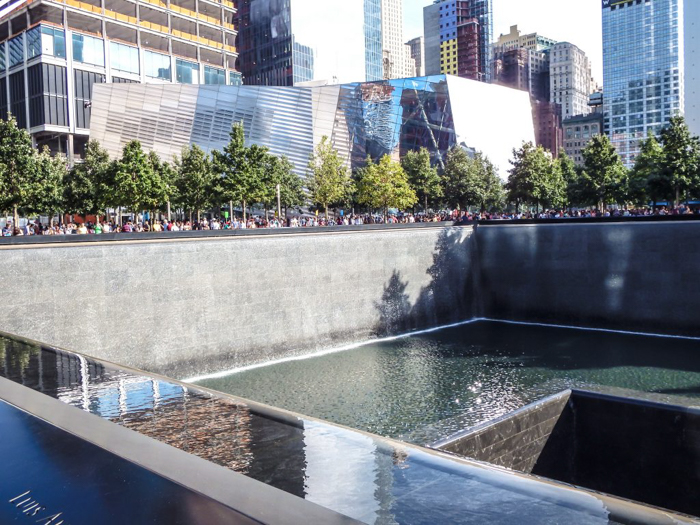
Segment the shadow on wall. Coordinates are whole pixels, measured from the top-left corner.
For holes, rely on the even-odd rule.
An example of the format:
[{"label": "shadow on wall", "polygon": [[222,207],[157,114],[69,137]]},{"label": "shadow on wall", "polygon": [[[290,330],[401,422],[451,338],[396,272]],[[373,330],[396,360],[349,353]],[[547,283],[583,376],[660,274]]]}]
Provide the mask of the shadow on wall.
[{"label": "shadow on wall", "polygon": [[403,279],[400,271],[395,270],[385,286],[381,299],[375,303],[375,308],[380,315],[375,331],[376,336],[388,336],[467,320],[475,316],[479,309],[479,299],[476,286],[474,230],[467,228],[456,227],[442,230],[434,247],[433,263],[427,270],[430,280],[429,284],[421,288],[418,298],[413,304],[407,290],[409,282]]},{"label": "shadow on wall", "polygon": [[495,318],[696,336],[700,335],[697,313],[700,308],[700,282],[697,278],[700,258],[700,244],[694,241],[700,233],[700,223],[650,224],[616,223],[612,224],[574,224],[523,226],[483,226],[478,229],[480,285],[484,293],[484,310],[486,316]]}]

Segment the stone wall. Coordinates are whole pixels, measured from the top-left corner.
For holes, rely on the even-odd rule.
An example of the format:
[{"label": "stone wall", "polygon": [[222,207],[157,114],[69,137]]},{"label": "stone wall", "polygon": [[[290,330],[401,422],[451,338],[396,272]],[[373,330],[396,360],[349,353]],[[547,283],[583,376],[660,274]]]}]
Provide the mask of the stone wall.
[{"label": "stone wall", "polygon": [[698,314],[700,310],[700,221],[684,222],[641,222],[517,225],[511,224],[479,226],[477,236],[480,279],[485,314],[492,318],[566,324],[660,333],[700,336],[700,324]]},{"label": "stone wall", "polygon": [[201,239],[103,242],[38,245],[2,245],[0,251],[4,270],[0,276],[0,300],[4,306],[0,330],[60,346],[100,358],[177,377],[184,377],[243,366],[365,340],[372,337],[469,319],[475,315],[478,301],[474,289],[473,228],[437,226],[430,228],[324,232],[274,235],[240,235]]}]

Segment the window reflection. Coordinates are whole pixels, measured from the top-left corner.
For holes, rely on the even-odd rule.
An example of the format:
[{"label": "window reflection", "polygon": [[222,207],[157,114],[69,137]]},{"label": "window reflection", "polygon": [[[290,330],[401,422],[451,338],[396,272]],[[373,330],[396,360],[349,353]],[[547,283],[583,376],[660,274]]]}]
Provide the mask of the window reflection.
[{"label": "window reflection", "polygon": [[204,66],[204,84],[221,85],[226,85],[225,71],[222,69],[216,68],[209,66]]},{"label": "window reflection", "polygon": [[105,63],[103,42],[102,39],[76,33],[73,33],[72,39],[73,49],[73,60],[77,62],[104,67]]},{"label": "window reflection", "polygon": [[140,71],[139,64],[138,48],[114,42],[110,42],[110,61],[112,69],[129,73],[139,74]]},{"label": "window reflection", "polygon": [[199,64],[177,59],[176,61],[176,79],[178,83],[189,84],[199,84]]},{"label": "window reflection", "polygon": [[146,50],[144,56],[144,63],[145,73],[147,77],[160,79],[170,81],[171,79],[171,60],[169,56],[156,53]]}]

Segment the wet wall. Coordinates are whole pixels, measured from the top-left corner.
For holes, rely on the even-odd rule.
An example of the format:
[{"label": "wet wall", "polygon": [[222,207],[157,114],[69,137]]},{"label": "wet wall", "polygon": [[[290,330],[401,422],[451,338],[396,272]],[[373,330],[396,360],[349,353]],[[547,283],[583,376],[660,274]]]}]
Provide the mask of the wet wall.
[{"label": "wet wall", "polygon": [[126,365],[181,378],[294,356],[392,334],[466,320],[478,315],[472,227],[437,226],[407,229],[372,229],[274,234],[217,236],[212,238],[167,237],[159,239],[98,242],[91,236],[89,242],[36,245],[9,244],[0,246],[0,259],[5,270],[0,274],[0,303],[4,305],[0,330]]},{"label": "wet wall", "polygon": [[526,225],[510,224],[479,226],[477,236],[480,274],[478,278],[485,314],[491,318],[565,324],[659,333],[700,336],[698,313],[700,306],[700,282],[698,271],[700,267],[700,221],[676,222],[570,223]]}]

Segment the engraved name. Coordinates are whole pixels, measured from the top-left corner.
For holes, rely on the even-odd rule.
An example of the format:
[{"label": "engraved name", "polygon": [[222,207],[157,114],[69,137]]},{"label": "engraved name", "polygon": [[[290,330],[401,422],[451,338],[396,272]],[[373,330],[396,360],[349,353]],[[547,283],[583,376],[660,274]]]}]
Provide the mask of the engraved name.
[{"label": "engraved name", "polygon": [[31,495],[31,490],[27,491],[9,500],[9,503],[13,505],[24,515],[29,518],[34,518],[34,523],[42,525],[70,525],[64,519],[60,519],[64,512],[54,513],[53,514],[42,505]]}]

